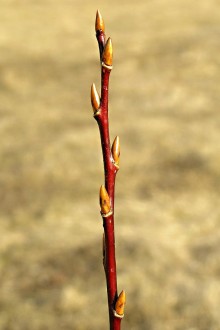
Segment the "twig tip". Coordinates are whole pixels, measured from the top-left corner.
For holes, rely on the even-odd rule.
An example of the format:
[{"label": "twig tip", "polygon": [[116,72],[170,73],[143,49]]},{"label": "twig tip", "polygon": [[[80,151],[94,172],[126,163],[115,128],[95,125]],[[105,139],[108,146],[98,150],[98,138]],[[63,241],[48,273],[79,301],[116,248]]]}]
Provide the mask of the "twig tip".
[{"label": "twig tip", "polygon": [[99,10],[99,8],[96,13],[95,28],[95,30],[96,32],[101,30],[101,31],[105,32],[105,28],[104,21]]}]

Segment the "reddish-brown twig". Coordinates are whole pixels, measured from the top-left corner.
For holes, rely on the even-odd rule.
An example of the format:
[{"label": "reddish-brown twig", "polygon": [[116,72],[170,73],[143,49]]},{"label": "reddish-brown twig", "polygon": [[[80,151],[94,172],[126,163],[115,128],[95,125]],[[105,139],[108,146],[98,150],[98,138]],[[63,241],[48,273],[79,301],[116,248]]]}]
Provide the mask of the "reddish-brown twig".
[{"label": "reddish-brown twig", "polygon": [[112,68],[112,42],[110,38],[106,41],[105,34],[105,29],[103,20],[99,11],[97,11],[95,26],[97,40],[99,46],[101,66],[101,99],[94,84],[92,85],[91,92],[91,101],[94,113],[94,117],[97,122],[99,127],[102,150],[104,167],[105,185],[100,187],[100,199],[101,213],[103,220],[104,233],[103,238],[103,261],[106,277],[108,301],[109,312],[110,330],[120,330],[121,326],[121,320],[124,316],[125,294],[123,290],[118,297],[117,290],[117,276],[116,269],[115,246],[114,223],[114,206],[115,184],[115,179],[119,166],[120,149],[119,138],[116,137],[111,148],[109,133],[108,106],[108,99],[109,79]]}]

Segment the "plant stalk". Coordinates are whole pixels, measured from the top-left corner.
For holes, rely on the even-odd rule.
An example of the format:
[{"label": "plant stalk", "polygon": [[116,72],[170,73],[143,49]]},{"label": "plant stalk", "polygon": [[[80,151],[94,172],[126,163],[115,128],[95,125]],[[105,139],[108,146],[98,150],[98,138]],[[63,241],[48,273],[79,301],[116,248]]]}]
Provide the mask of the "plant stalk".
[{"label": "plant stalk", "polygon": [[[109,130],[108,105],[109,85],[109,80],[112,67],[112,45],[110,37],[106,42],[105,39],[104,23],[99,11],[97,11],[95,28],[96,26],[96,35],[99,47],[101,66],[101,98],[99,103],[99,96],[93,84],[91,91],[91,99],[94,112],[94,117],[99,125],[100,136],[103,158],[104,169],[105,187],[101,186],[100,195],[101,214],[103,218],[103,226],[104,230],[103,243],[104,248],[103,257],[103,262],[106,278],[108,302],[109,316],[110,330],[121,330],[121,320],[124,314],[120,314],[122,309],[124,311],[125,298],[125,294],[118,296],[117,289],[117,276],[115,250],[114,216],[115,181],[116,174],[119,168],[118,164],[120,152],[119,149],[119,140],[117,136],[117,142],[112,150],[110,141]],[[116,306],[120,304],[119,315]]]},{"label": "plant stalk", "polygon": [[120,325],[121,319],[115,317],[113,313],[115,303],[118,297],[117,290],[117,273],[116,269],[115,246],[114,223],[114,207],[115,185],[115,179],[118,168],[114,165],[112,156],[111,151],[111,147],[109,133],[108,106],[108,91],[109,83],[110,71],[102,67],[101,95],[100,114],[95,117],[99,127],[101,144],[102,149],[104,169],[105,183],[105,187],[110,199],[110,202],[112,214],[107,217],[103,217],[103,224],[105,236],[105,257],[104,266],[106,277],[108,300],[109,314],[110,326],[110,330],[120,330]]}]

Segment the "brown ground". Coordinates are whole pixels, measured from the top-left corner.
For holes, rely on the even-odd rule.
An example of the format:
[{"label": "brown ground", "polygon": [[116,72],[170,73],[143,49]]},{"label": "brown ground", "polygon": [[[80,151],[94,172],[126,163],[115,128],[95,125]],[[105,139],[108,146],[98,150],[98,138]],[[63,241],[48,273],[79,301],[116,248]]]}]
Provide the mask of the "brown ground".
[{"label": "brown ground", "polygon": [[122,152],[121,167],[117,180],[116,213],[117,257],[119,290],[125,289],[127,293],[126,317],[123,321],[123,330],[220,330],[220,208],[219,204],[220,182],[220,117],[219,113],[220,95],[220,13],[218,0],[165,0],[140,1],[22,0],[1,0],[0,19],[0,136],[1,140],[0,155],[1,238],[0,247],[0,330],[77,330],[108,329],[105,281],[102,266],[101,245],[102,229],[98,203],[98,189],[103,180],[102,163],[98,129],[92,115],[89,96],[90,85],[93,81],[100,87],[98,53],[94,32],[94,20],[96,9],[100,9],[105,20],[108,35],[112,36],[114,49],[114,68],[111,79],[110,106],[111,136],[120,135]]}]

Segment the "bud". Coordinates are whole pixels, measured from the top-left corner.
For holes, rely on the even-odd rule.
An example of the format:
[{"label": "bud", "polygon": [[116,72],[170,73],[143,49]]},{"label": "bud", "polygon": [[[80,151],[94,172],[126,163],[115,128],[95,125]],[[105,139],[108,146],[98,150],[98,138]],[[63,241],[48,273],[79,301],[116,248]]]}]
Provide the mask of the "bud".
[{"label": "bud", "polygon": [[110,67],[112,66],[113,53],[112,44],[111,38],[108,38],[107,42],[106,42],[102,57],[102,63],[107,66]]},{"label": "bud", "polygon": [[120,156],[120,145],[119,138],[120,137],[116,136],[113,142],[111,152],[112,150],[112,155],[114,162],[117,167],[119,166]]},{"label": "bud", "polygon": [[98,9],[96,14],[95,29],[96,33],[98,30],[103,30],[101,31],[105,32],[105,27],[103,19],[99,10]]},{"label": "bud", "polygon": [[124,314],[124,310],[126,299],[125,295],[125,291],[123,289],[119,296],[116,302],[115,307],[115,311],[119,316],[123,316]]},{"label": "bud", "polygon": [[110,212],[111,208],[110,203],[110,199],[108,194],[103,184],[100,189],[100,202],[101,212],[103,215],[107,215]]},{"label": "bud", "polygon": [[91,102],[93,109],[94,113],[95,113],[99,110],[100,106],[100,98],[94,83],[93,83],[91,87]]}]

